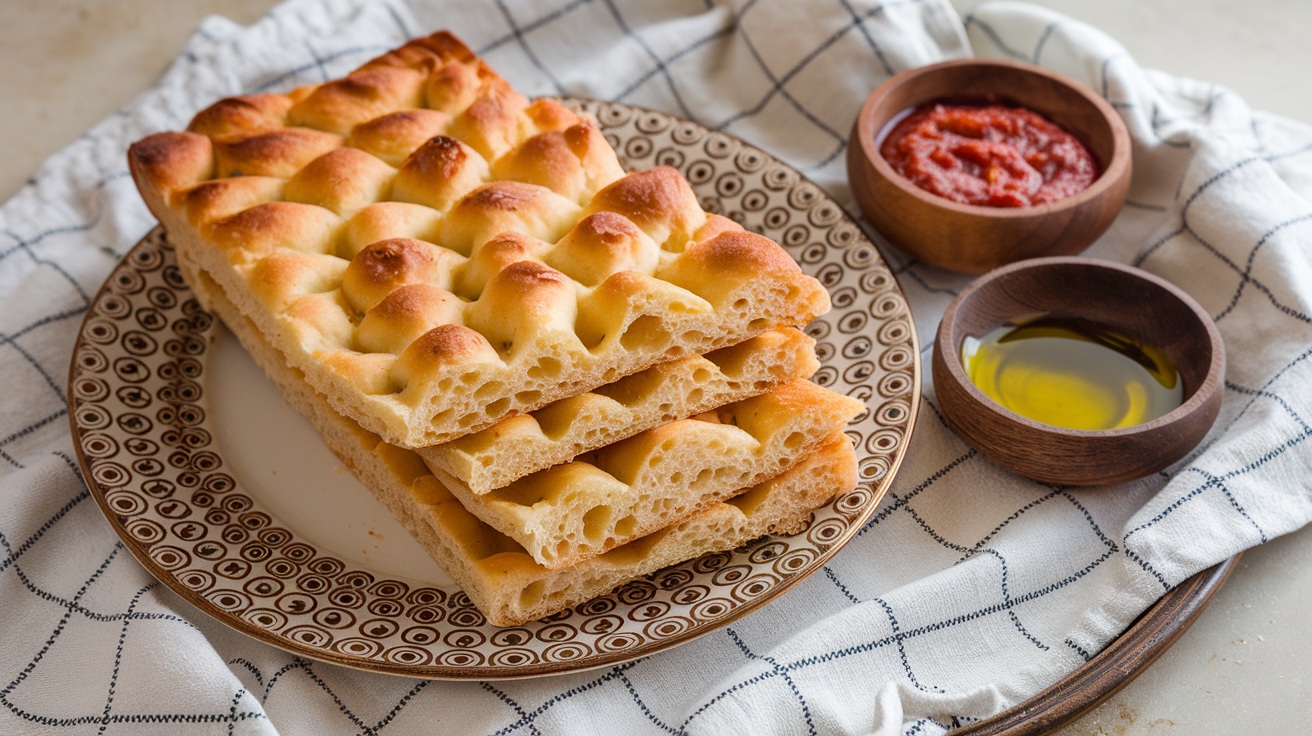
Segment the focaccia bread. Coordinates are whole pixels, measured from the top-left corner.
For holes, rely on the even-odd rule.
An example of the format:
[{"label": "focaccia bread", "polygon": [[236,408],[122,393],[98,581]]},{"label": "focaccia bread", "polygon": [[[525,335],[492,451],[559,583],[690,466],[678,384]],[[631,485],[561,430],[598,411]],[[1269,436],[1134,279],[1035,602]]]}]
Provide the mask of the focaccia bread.
[{"label": "focaccia bread", "polygon": [[414,453],[396,457],[401,448],[381,444],[375,457],[387,466],[387,485],[372,480],[373,490],[429,552],[440,562],[494,625],[507,626],[538,619],[606,593],[624,582],[703,554],[731,549],[767,534],[794,534],[807,527],[813,511],[835,496],[857,486],[857,460],[849,438],[838,433],[795,467],[704,511],[572,567],[550,569],[537,564],[518,544],[479,521],[431,475],[407,476]]},{"label": "focaccia bread", "polygon": [[583,453],[615,443],[663,423],[684,418],[760,394],[792,380],[811,377],[820,366],[814,354],[814,340],[795,329],[769,331],[744,342],[700,356],[694,355],[654,366],[583,394],[566,398],[531,413],[508,418],[484,430],[446,443],[417,449],[427,464],[459,482],[470,493],[482,495],[545,468],[564,463]]},{"label": "focaccia bread", "polygon": [[800,379],[765,393],[692,418],[665,423],[622,441],[536,473],[484,495],[473,494],[461,482],[436,468],[431,470],[471,513],[517,542],[540,564],[552,568],[568,567],[674,523],[792,467],[846,427],[864,408],[861,402]]},{"label": "focaccia bread", "polygon": [[851,442],[842,432],[829,437],[823,445],[790,470],[684,520],[571,567],[552,570],[539,564],[517,543],[479,520],[430,472],[415,452],[388,444],[334,410],[226,298],[217,284],[186,261],[180,261],[203,305],[218,315],[279,387],[289,402],[314,423],[327,445],[447,571],[493,625],[512,626],[535,620],[606,593],[626,581],[702,554],[730,549],[766,534],[794,534],[807,527],[813,510],[857,484],[857,461]]},{"label": "focaccia bread", "polygon": [[177,247],[215,279],[239,310],[337,410],[393,443],[416,448],[447,441],[665,361],[730,345],[779,326],[804,324],[829,309],[828,294],[774,242],[702,209],[683,175],[667,167],[625,174],[596,124],[549,100],[527,101],[450,34],[438,33],[385,54],[342,79],[281,94],[225,99],[197,115],[186,132],[155,134],[131,146],[129,165],[143,197]]}]

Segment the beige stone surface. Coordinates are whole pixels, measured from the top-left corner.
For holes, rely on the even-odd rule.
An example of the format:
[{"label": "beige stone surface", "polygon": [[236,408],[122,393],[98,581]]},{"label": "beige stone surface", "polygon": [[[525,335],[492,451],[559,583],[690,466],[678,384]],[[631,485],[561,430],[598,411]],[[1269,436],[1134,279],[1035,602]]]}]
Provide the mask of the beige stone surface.
[{"label": "beige stone surface", "polygon": [[[1136,681],[1093,712],[1061,731],[1061,735],[1301,733],[1312,715],[1312,639],[1305,626],[1312,599],[1312,528],[1304,530],[1251,551],[1196,625]],[[0,0],[0,61],[1,139],[6,147],[0,174],[0,201],[15,193],[43,160],[148,87],[178,53],[201,17],[218,11],[239,22],[252,22],[275,3],[269,0]],[[1257,107],[1312,122],[1312,45],[1305,36],[1312,23],[1312,2],[1302,0],[1108,0],[1045,0],[1041,3],[1098,26],[1120,40],[1143,65],[1227,85]],[[957,8],[971,8],[975,2],[951,0]]]},{"label": "beige stone surface", "polygon": [[273,0],[0,0],[0,69],[0,98],[5,112],[0,117],[0,138],[7,148],[0,171],[0,202],[12,196],[44,160],[147,89],[177,56],[201,19],[209,14],[221,14],[243,24],[255,21],[277,3]]}]

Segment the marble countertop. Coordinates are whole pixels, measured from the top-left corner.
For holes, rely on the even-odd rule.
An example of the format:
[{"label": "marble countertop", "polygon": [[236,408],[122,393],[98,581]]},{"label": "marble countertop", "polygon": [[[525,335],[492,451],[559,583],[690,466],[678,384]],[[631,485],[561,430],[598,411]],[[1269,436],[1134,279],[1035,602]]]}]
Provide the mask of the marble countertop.
[{"label": "marble countertop", "polygon": [[[1305,529],[1249,551],[1210,606],[1168,652],[1125,689],[1059,732],[1060,736],[1158,734],[1295,733],[1305,731],[1312,712],[1312,639],[1303,630],[1312,599],[1312,529]],[[47,157],[154,83],[204,15],[219,12],[241,23],[255,21],[275,0],[57,0],[5,0],[0,14],[7,32],[0,48],[0,92],[7,114],[0,117],[0,140],[6,141],[5,165],[0,172],[0,201],[12,196]],[[1312,2],[1301,0],[1106,0],[1096,4],[1081,0],[1043,0],[1039,3],[1093,24],[1120,40],[1143,65],[1222,84],[1240,93],[1252,106],[1312,123],[1312,87],[1305,76],[1312,67],[1312,47],[1303,36],[1312,23]],[[958,9],[969,10],[974,0],[951,0]]]}]

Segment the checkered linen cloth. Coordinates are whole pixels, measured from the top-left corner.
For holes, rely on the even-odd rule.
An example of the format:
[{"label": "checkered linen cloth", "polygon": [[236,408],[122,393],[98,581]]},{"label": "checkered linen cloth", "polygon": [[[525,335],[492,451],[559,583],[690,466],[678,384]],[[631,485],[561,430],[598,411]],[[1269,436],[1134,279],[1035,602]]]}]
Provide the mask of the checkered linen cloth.
[{"label": "checkered linen cloth", "polygon": [[[1085,662],[1172,585],[1238,551],[1298,528],[1312,518],[1312,359],[1312,129],[1251,110],[1230,90],[1141,69],[1119,45],[1087,26],[1021,4],[991,3],[963,21],[941,0],[681,0],[536,0],[532,2],[293,0],[249,28],[210,18],[157,87],[51,159],[0,213],[0,365],[6,385],[0,443],[0,733],[243,734],[940,733],[1013,705]],[[1083,80],[1121,111],[1134,139],[1135,180],[1126,210],[1087,255],[1140,265],[1189,291],[1216,318],[1230,354],[1224,406],[1216,428],[1194,454],[1166,472],[1112,489],[1075,490],[1027,481],[984,461],[945,428],[929,384],[911,450],[884,504],[860,535],[821,572],[758,612],[673,651],[607,669],[522,682],[427,682],[367,674],[296,658],[226,629],[169,593],[135,563],[107,525],[79,477],[66,424],[64,378],[71,346],[88,301],[117,259],[154,225],[124,169],[126,145],[151,131],[181,128],[194,112],[219,96],[322,82],[413,36],[441,28],[454,29],[522,91],[589,96],[653,107],[740,136],[801,169],[850,208],[843,161],[846,134],[866,93],[897,70],[971,53],[1032,61]],[[929,347],[939,314],[966,281],[884,249],[914,308],[921,344]]]}]

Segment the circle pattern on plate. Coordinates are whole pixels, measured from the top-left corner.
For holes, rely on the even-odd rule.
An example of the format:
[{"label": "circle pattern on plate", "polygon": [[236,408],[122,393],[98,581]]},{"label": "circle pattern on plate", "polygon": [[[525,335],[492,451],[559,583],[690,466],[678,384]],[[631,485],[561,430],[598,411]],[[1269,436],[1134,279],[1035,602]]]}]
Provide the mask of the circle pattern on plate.
[{"label": "circle pattern on plate", "polygon": [[629,170],[671,165],[686,174],[704,207],[776,240],[830,291],[835,309],[808,327],[822,364],[814,382],[861,399],[869,408],[848,430],[860,457],[861,486],[818,510],[808,528],[790,537],[765,537],[735,550],[707,555],[628,583],[611,593],[531,624],[506,630],[490,626],[464,593],[414,580],[387,579],[321,552],[286,528],[246,493],[217,450],[202,381],[215,321],[193,298],[159,229],[145,237],[112,272],[90,308],[74,351],[70,381],[70,417],[81,464],[101,509],[137,559],[178,594],[229,626],[298,654],[349,666],[410,676],[479,679],[563,672],[624,661],[677,644],[733,620],[785,591],[827,561],[873,513],[905,450],[919,400],[918,350],[907,302],[872,244],[834,201],[796,171],[737,139],[661,113],[597,101],[567,100],[567,104],[593,115]]}]

